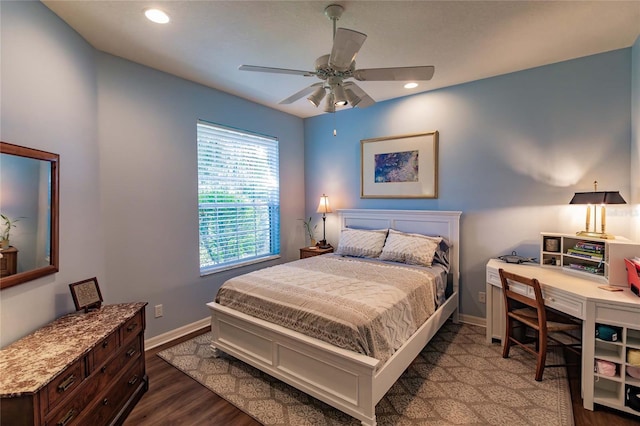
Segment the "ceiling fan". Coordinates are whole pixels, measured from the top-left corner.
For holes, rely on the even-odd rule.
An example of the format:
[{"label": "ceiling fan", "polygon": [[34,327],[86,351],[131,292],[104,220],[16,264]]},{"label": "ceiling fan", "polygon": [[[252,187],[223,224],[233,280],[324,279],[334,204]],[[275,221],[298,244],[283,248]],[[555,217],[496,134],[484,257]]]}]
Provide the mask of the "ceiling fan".
[{"label": "ceiling fan", "polygon": [[278,104],[289,104],[309,94],[307,99],[317,108],[326,95],[326,100],[324,112],[335,112],[336,106],[350,105],[354,107],[364,108],[376,103],[365,91],[352,81],[346,81],[353,78],[358,81],[409,81],[430,80],[434,73],[435,68],[431,66],[359,69],[355,69],[355,59],[367,36],[360,32],[343,28],[336,29],[336,24],[345,9],[341,5],[333,4],[325,8],[324,13],[333,23],[333,45],[331,54],[320,56],[315,62],[315,71],[309,71],[246,65],[241,65],[238,70],[297,75],[307,77],[315,76],[322,81],[311,85],[283,100]]}]

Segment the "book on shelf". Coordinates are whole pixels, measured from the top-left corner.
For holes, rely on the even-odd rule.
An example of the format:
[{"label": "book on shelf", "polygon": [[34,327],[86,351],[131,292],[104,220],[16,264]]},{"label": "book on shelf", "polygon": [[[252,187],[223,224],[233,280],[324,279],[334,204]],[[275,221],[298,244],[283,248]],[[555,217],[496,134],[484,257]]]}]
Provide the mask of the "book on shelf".
[{"label": "book on shelf", "polygon": [[593,253],[600,253],[604,252],[604,244],[600,243],[588,242],[584,241],[580,241],[575,244],[574,249],[581,250]]},{"label": "book on shelf", "polygon": [[603,269],[595,266],[571,263],[568,268],[572,269],[587,272],[594,274],[603,274]]},{"label": "book on shelf", "polygon": [[581,257],[592,260],[597,260],[599,261],[603,259],[603,255],[600,253],[591,252],[579,249],[574,248],[572,249],[568,249],[566,253],[575,256]]}]

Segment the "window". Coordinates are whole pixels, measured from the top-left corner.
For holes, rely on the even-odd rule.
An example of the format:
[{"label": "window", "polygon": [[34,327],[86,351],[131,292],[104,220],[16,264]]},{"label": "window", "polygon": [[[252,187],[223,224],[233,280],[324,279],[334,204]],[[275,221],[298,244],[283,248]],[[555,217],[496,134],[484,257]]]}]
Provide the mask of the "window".
[{"label": "window", "polygon": [[269,137],[199,121],[197,127],[199,237],[200,269],[201,275],[273,258],[280,254],[279,191],[279,152],[277,139]]}]

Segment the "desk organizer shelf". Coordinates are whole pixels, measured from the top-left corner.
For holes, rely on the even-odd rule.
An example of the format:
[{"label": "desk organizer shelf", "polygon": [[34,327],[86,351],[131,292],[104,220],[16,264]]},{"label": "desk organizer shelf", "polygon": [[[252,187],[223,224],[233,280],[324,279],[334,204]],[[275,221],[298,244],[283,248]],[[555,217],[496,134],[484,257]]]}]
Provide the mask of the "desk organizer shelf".
[{"label": "desk organizer shelf", "polygon": [[620,237],[614,240],[606,239],[580,237],[572,234],[550,233],[541,233],[541,244],[540,265],[545,266],[559,268],[563,271],[571,273],[609,285],[628,287],[624,258],[632,258],[640,255],[640,245]]},{"label": "desk organizer shelf", "polygon": [[605,405],[623,411],[629,412],[638,415],[637,411],[633,410],[625,405],[625,391],[627,385],[640,387],[640,379],[631,376],[627,374],[627,368],[634,366],[628,362],[628,354],[629,349],[635,349],[640,350],[640,323],[638,329],[623,327],[621,333],[622,337],[620,341],[614,342],[610,341],[606,341],[596,338],[594,356],[596,361],[603,360],[611,362],[616,365],[616,374],[612,377],[607,376],[594,372],[594,390],[593,399],[594,403]]}]

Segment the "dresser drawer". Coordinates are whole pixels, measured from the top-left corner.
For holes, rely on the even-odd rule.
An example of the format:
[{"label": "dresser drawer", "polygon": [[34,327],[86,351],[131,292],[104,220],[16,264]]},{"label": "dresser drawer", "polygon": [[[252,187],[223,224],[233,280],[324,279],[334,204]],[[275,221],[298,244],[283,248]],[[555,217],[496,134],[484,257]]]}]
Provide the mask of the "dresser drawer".
[{"label": "dresser drawer", "polygon": [[54,425],[63,424],[67,426],[75,423],[85,407],[100,395],[103,391],[124,369],[128,368],[135,363],[136,365],[140,362],[141,354],[140,339],[136,339],[120,350],[117,355],[97,370],[82,383],[74,397],[66,401],[47,416],[47,425]]},{"label": "dresser drawer", "polygon": [[141,385],[144,379],[144,364],[142,358],[139,358],[124,374],[119,377],[107,391],[96,401],[92,407],[84,413],[78,420],[79,425],[89,424],[92,426],[100,426],[109,424],[116,414],[122,407],[127,400]]},{"label": "dresser drawer", "polygon": [[118,333],[119,332],[115,331],[104,339],[96,346],[92,349],[89,355],[90,365],[90,372],[99,367],[110,357],[116,352],[118,344]]},{"label": "dresser drawer", "polygon": [[133,317],[124,324],[121,329],[122,336],[122,340],[123,344],[127,342],[137,336],[141,333],[144,327],[144,320],[143,316],[144,312],[140,311]]},{"label": "dresser drawer", "polygon": [[128,343],[123,347],[122,352],[118,355],[122,360],[122,366],[130,362],[130,360],[135,359],[141,356],[142,352],[141,337],[138,336],[136,339]]},{"label": "dresser drawer", "polygon": [[85,373],[84,362],[84,357],[71,365],[49,383],[46,392],[48,404],[46,406],[45,413],[50,411],[55,408],[56,404],[65,397],[70,394],[80,385],[84,378]]}]

